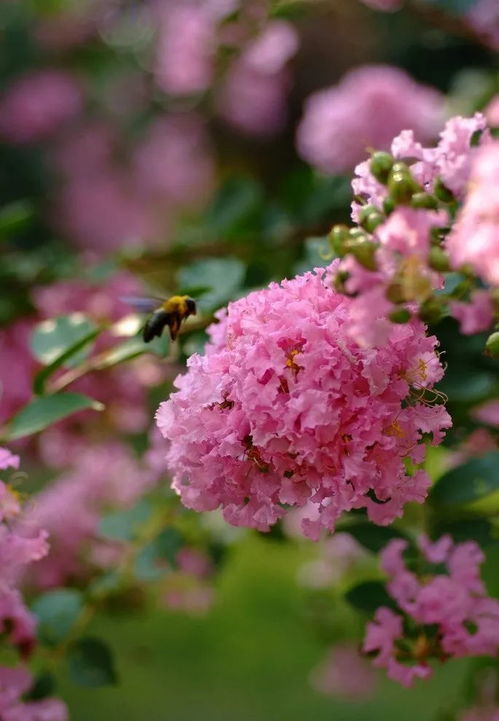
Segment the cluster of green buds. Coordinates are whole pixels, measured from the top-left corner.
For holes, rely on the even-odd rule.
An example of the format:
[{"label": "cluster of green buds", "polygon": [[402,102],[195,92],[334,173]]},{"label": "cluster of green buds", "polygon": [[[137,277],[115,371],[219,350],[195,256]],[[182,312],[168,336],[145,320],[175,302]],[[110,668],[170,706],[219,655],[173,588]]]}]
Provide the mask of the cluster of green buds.
[{"label": "cluster of green buds", "polygon": [[[376,254],[379,244],[375,232],[399,206],[428,210],[445,210],[450,222],[455,216],[458,205],[455,197],[439,178],[435,183],[432,192],[424,189],[415,179],[408,163],[396,160],[390,153],[380,151],[372,154],[369,169],[374,178],[386,188],[387,193],[380,208],[366,202],[363,196],[353,197],[359,206],[358,225],[352,228],[342,225],[335,225],[329,233],[329,242],[336,257],[343,258],[351,254],[365,270],[377,271]],[[412,313],[403,305],[415,301],[418,305],[420,318],[426,322],[437,322],[445,313],[445,298],[440,294],[435,296],[425,268],[441,272],[450,271],[449,259],[444,247],[444,241],[450,230],[449,224],[432,229],[426,267],[419,258],[400,258],[400,267],[386,290],[386,297],[396,306],[390,315],[391,322],[404,323],[410,319]],[[345,284],[348,279],[348,272],[340,270],[335,280],[336,289],[345,293]]]}]

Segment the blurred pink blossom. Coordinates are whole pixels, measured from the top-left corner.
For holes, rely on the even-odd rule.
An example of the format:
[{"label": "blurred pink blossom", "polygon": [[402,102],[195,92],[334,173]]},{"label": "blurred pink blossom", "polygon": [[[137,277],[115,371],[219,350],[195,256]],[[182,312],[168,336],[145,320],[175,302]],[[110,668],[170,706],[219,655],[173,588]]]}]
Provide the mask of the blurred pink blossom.
[{"label": "blurred pink blossom", "polygon": [[[374,621],[368,624],[363,650],[369,653],[376,652],[374,666],[386,668],[389,677],[406,686],[410,686],[415,677],[425,678],[431,675],[430,659],[446,660],[447,658],[480,655],[496,655],[499,645],[499,602],[488,596],[478,568],[485,558],[478,545],[472,541],[454,544],[449,536],[432,543],[424,536],[419,539],[419,549],[426,564],[437,564],[436,569],[426,568],[420,577],[408,567],[404,553],[408,545],[404,539],[393,539],[381,553],[381,566],[390,578],[386,588],[398,605],[399,613],[385,607],[378,608]],[[403,613],[410,623],[403,627]],[[446,569],[443,573],[438,567],[445,563]]]},{"label": "blurred pink blossom", "polygon": [[493,427],[499,428],[499,399],[494,399],[486,402],[472,409],[471,414],[474,419]]},{"label": "blurred pink blossom", "polygon": [[312,671],[310,679],[312,686],[318,691],[324,694],[353,701],[364,701],[374,695],[376,680],[376,675],[368,661],[359,653],[359,649],[352,644],[344,643],[339,643],[330,649],[320,665]]},{"label": "blurred pink blossom", "polygon": [[216,26],[214,17],[205,4],[187,3],[168,3],[161,7],[157,42],[155,75],[157,83],[165,92],[173,94],[192,94],[206,90],[210,84],[213,76],[214,54],[216,46]]},{"label": "blurred pink blossom", "polygon": [[290,79],[286,66],[298,49],[298,37],[292,25],[282,20],[272,20],[267,23],[263,32],[246,47],[230,67],[218,96],[218,104],[220,115],[229,123],[248,135],[264,136],[272,135],[281,129],[286,120],[287,113],[286,102]]},{"label": "blurred pink blossom", "polygon": [[0,715],[3,721],[68,721],[67,709],[64,703],[57,699],[51,698],[35,701],[24,701],[23,696],[30,691],[34,684],[34,680],[30,672],[24,667],[12,667],[0,666]]},{"label": "blurred pink blossom", "polygon": [[80,87],[74,77],[65,72],[53,69],[48,69],[33,72],[17,79],[0,97],[0,135],[10,142],[21,144],[39,141],[60,130],[61,126],[78,114],[82,106],[82,99]]},{"label": "blurred pink blossom", "polygon": [[482,36],[486,43],[490,45],[494,50],[499,50],[499,6],[496,0],[475,0],[467,14],[467,19],[476,32]]},{"label": "blurred pink blossom", "polygon": [[4,422],[17,412],[32,396],[32,380],[38,365],[33,356],[30,349],[30,338],[34,323],[34,319],[22,318],[2,328],[0,334],[0,423]]},{"label": "blurred pink blossom", "polygon": [[478,333],[487,330],[492,324],[494,316],[492,300],[487,290],[476,290],[471,294],[469,302],[453,301],[450,304],[450,313],[460,324],[460,333],[467,335]]},{"label": "blurred pink blossom", "polygon": [[436,90],[418,83],[401,69],[382,65],[370,65],[351,70],[342,79],[339,85],[314,93],[306,102],[303,118],[297,132],[298,149],[303,158],[322,171],[329,173],[349,172],[365,155],[368,149],[388,150],[393,137],[402,130],[412,128],[419,139],[427,140],[435,135],[443,121],[443,98]]},{"label": "blurred pink blossom", "polygon": [[128,508],[155,484],[155,476],[137,461],[127,447],[115,441],[105,444],[94,444],[74,457],[72,467],[32,499],[28,520],[45,528],[49,532],[50,552],[33,570],[28,579],[30,584],[45,588],[58,586],[76,578],[83,578],[94,570],[98,562],[113,566],[121,555],[121,544],[100,537],[98,531],[101,514],[112,508]]},{"label": "blurred pink blossom", "polygon": [[470,264],[474,270],[484,281],[493,285],[499,285],[499,141],[494,140],[479,148],[474,156],[468,190],[464,203],[452,232],[449,237],[447,245],[450,257],[455,268],[465,264]]}]

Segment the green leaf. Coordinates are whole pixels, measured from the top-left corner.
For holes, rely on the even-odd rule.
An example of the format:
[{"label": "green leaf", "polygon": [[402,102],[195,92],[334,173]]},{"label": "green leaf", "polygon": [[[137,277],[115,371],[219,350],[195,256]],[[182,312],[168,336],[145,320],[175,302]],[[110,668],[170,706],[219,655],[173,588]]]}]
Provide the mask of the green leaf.
[{"label": "green leaf", "polygon": [[21,200],[8,204],[0,209],[0,236],[6,237],[27,225],[33,219],[33,208],[30,202],[25,200]]},{"label": "green leaf", "polygon": [[396,610],[398,609],[396,603],[386,591],[384,583],[380,581],[365,581],[349,589],[345,594],[345,598],[349,604],[356,609],[371,615],[380,607],[383,606]]},{"label": "green leaf", "polygon": [[99,369],[109,368],[119,364],[133,359],[147,353],[152,353],[160,357],[166,356],[170,347],[170,339],[168,334],[168,330],[165,330],[160,338],[156,337],[150,343],[145,343],[141,336],[130,338],[119,344],[111,348],[103,355],[103,359],[99,364]]},{"label": "green leaf", "polygon": [[54,675],[47,671],[43,671],[37,675],[31,688],[23,698],[28,701],[38,701],[53,696],[56,688],[56,683]]},{"label": "green leaf", "polygon": [[[208,231],[215,235],[233,236],[245,231],[249,221],[258,213],[262,204],[263,194],[260,185],[252,179],[244,177],[231,177],[225,181],[218,191],[206,214],[206,223]],[[205,282],[198,279],[196,285]]]},{"label": "green leaf", "polygon": [[449,534],[453,539],[455,543],[461,543],[467,541],[472,540],[479,544],[482,548],[493,543],[497,543],[499,539],[495,538],[493,528],[488,520],[483,518],[465,518],[448,521],[443,521],[439,517],[432,526],[431,533],[432,538],[436,540],[443,535]]},{"label": "green leaf", "polygon": [[19,411],[11,421],[7,430],[6,439],[12,440],[31,435],[40,431],[52,424],[76,412],[87,409],[103,410],[104,406],[100,402],[78,393],[59,393],[37,398]]},{"label": "green leaf", "polygon": [[[95,338],[97,329],[95,324],[82,313],[75,313],[65,316],[61,316],[41,322],[35,328],[31,340],[31,349],[36,358],[45,365],[50,365],[65,355],[64,364],[70,367],[77,365],[87,356],[89,348],[84,348]],[[72,349],[72,353],[67,353]]]},{"label": "green leaf", "polygon": [[451,507],[471,503],[483,498],[499,490],[499,451],[494,451],[480,458],[474,459],[445,473],[434,486],[430,494],[430,500],[433,504],[443,507],[447,506]]},{"label": "green leaf", "polygon": [[460,15],[464,14],[470,10],[476,2],[476,0],[426,0],[428,4],[433,5],[447,12],[455,13]]},{"label": "green leaf", "polygon": [[188,266],[181,269],[178,278],[180,286],[187,287],[202,284],[210,290],[197,299],[198,305],[201,310],[213,310],[223,305],[232,298],[241,287],[245,274],[245,266],[243,262],[235,258],[211,258],[197,261]]},{"label": "green leaf", "polygon": [[32,610],[38,620],[38,636],[42,643],[50,645],[56,645],[65,639],[73,626],[83,607],[82,595],[77,591],[69,589],[61,589],[47,592],[37,599],[32,606]]},{"label": "green leaf", "polygon": [[91,637],[86,637],[77,641],[70,646],[67,656],[68,671],[71,679],[74,683],[84,687],[97,687],[115,684],[118,680],[111,651],[106,643],[99,639]]},{"label": "green leaf", "polygon": [[341,530],[351,535],[357,541],[368,550],[377,553],[383,548],[392,540],[397,538],[401,538],[411,544],[410,540],[406,534],[392,527],[380,526],[367,522],[361,522],[346,526]]},{"label": "green leaf", "polygon": [[[41,395],[45,390],[45,384],[48,379],[59,368],[65,365],[69,366],[74,365],[75,359],[80,350],[84,349],[88,345],[101,333],[101,329],[96,328],[76,342],[51,363],[40,371],[34,378],[33,389],[34,393]],[[69,363],[70,359],[73,362]]]},{"label": "green leaf", "polygon": [[151,505],[145,498],[132,508],[113,512],[108,514],[101,519],[99,526],[99,534],[113,540],[125,541],[133,539],[138,529],[147,521],[151,514]]},{"label": "green leaf", "polygon": [[175,528],[167,528],[158,535],[153,541],[143,548],[136,560],[135,569],[135,575],[137,579],[144,581],[149,581],[156,580],[177,567],[177,554],[184,544],[184,539],[182,534]]}]

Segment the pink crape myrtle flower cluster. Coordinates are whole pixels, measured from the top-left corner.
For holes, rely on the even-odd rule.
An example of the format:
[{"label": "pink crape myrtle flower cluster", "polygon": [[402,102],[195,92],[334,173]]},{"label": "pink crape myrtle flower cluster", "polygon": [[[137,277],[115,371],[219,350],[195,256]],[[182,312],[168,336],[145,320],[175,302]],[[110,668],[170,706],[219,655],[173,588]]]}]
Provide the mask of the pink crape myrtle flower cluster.
[{"label": "pink crape myrtle flower cluster", "polygon": [[443,97],[434,89],[417,83],[404,71],[396,67],[381,65],[369,65],[352,69],[342,79],[339,85],[314,93],[307,99],[303,118],[297,132],[297,145],[301,156],[315,167],[326,173],[350,172],[362,159],[370,148],[382,150],[388,149],[393,137],[406,128],[411,126],[419,140],[429,140],[436,134],[443,120]]},{"label": "pink crape myrtle flower cluster", "polygon": [[[416,141],[413,131],[404,131],[392,141],[391,154],[374,153],[372,159],[357,165],[352,185],[355,196],[351,212],[360,227],[349,230],[344,226],[336,226],[331,233],[332,248],[342,257],[336,285],[353,297],[354,335],[359,343],[383,342],[387,329],[372,325],[381,312],[396,323],[404,323],[416,310],[424,320],[438,320],[446,311],[459,321],[462,333],[469,334],[484,331],[492,326],[495,311],[492,290],[479,286],[471,274],[475,271],[485,283],[496,283],[498,253],[494,210],[497,200],[489,157],[493,156],[496,143],[490,139],[484,116],[477,114],[471,118],[454,117],[447,122],[436,147],[426,148]],[[445,307],[445,298],[435,294],[444,288],[444,272],[449,270],[463,271],[463,284]],[[464,205],[453,228],[454,218],[463,199]]]},{"label": "pink crape myrtle flower cluster", "polygon": [[388,576],[387,591],[397,604],[397,611],[384,606],[378,608],[373,621],[368,624],[363,646],[363,651],[374,656],[374,666],[386,668],[389,677],[405,686],[410,686],[415,678],[428,678],[432,673],[430,658],[442,661],[455,657],[487,655],[495,656],[499,648],[499,602],[488,596],[478,568],[485,558],[478,545],[472,541],[454,544],[450,536],[443,536],[433,544],[424,535],[417,541],[421,558],[411,565],[404,555],[408,550],[408,542],[402,539],[393,539],[381,553],[381,566]]},{"label": "pink crape myrtle flower cluster", "polygon": [[[7,483],[1,480],[0,485],[0,631],[4,636],[4,642],[16,649],[22,660],[26,660],[31,654],[36,642],[36,620],[27,608],[17,586],[23,571],[34,562],[44,558],[48,551],[47,532],[29,521],[21,506],[19,494]],[[33,682],[31,674],[22,666],[14,667],[0,666],[0,716],[3,721],[66,721],[67,713],[65,705],[57,699],[50,698],[38,701],[24,702],[21,696],[31,689]],[[19,457],[12,455],[6,448],[0,448],[0,470],[17,469],[19,465]]]},{"label": "pink crape myrtle flower cluster", "polygon": [[383,347],[362,348],[351,338],[352,300],[331,289],[331,270],[320,269],[250,294],[218,313],[219,323],[211,326],[205,356],[193,355],[188,362],[188,372],[174,381],[178,389],[157,411],[157,423],[168,443],[167,463],[173,475],[173,486],[187,507],[200,511],[222,507],[227,522],[266,531],[286,513],[286,506],[308,507],[302,526],[304,534],[317,540],[322,529],[332,530],[340,514],[355,508],[366,508],[371,521],[388,525],[409,501],[423,502],[430,481],[423,469],[407,475],[403,460],[409,458],[418,465],[425,456],[424,437],[431,436],[433,444],[439,444],[451,420],[443,406],[429,404],[423,396],[444,374],[436,350],[436,338],[425,336],[425,326],[417,319],[406,325],[393,327]]}]

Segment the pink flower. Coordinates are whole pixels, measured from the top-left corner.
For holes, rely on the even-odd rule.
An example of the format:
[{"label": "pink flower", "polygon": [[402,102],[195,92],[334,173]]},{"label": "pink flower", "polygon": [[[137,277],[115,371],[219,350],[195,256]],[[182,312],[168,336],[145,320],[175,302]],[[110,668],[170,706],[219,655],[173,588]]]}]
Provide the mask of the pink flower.
[{"label": "pink flower", "polygon": [[471,414],[474,419],[481,422],[496,428],[499,428],[499,399],[495,399],[484,403],[479,406],[472,409]]},{"label": "pink flower", "polygon": [[0,134],[10,142],[21,144],[39,141],[59,130],[61,126],[80,112],[82,102],[80,89],[75,79],[70,75],[61,71],[48,69],[34,72],[17,79],[0,98]]},{"label": "pink flower", "polygon": [[493,285],[499,285],[499,141],[495,140],[478,150],[473,160],[468,193],[447,245],[452,263],[456,267],[469,263],[474,270],[484,281]]},{"label": "pink flower", "polygon": [[262,34],[246,47],[229,69],[218,98],[219,111],[222,117],[238,129],[251,135],[262,136],[272,135],[281,129],[286,119],[286,100],[289,83],[289,76],[285,66],[298,49],[298,40],[296,32],[289,23],[279,20],[272,20],[267,23]]},{"label": "pink flower", "polygon": [[415,571],[409,570],[404,555],[408,545],[406,541],[397,539],[390,542],[382,552],[382,566],[390,578],[386,588],[399,607],[399,614],[385,607],[378,608],[373,623],[368,624],[364,644],[364,652],[378,652],[373,664],[387,669],[389,677],[409,686],[415,676],[426,677],[432,673],[429,663],[431,659],[444,660],[453,656],[496,655],[499,648],[499,601],[488,597],[478,569],[485,557],[475,542],[454,544],[449,536],[444,536],[433,544],[425,537],[418,539],[421,559],[413,559]]},{"label": "pink flower", "polygon": [[388,12],[392,12],[397,10],[401,8],[404,0],[361,0],[364,4],[373,9]]},{"label": "pink flower", "polygon": [[31,352],[29,341],[33,326],[33,319],[22,318],[0,329],[0,423],[4,422],[17,412],[22,406],[28,402],[32,395],[32,379],[38,366]]},{"label": "pink flower", "polygon": [[128,508],[154,486],[155,476],[137,462],[126,446],[115,443],[95,445],[73,457],[73,467],[51,484],[34,498],[27,520],[46,529],[49,533],[51,547],[49,555],[30,571],[29,583],[45,588],[61,585],[70,578],[83,578],[94,570],[101,560],[104,566],[113,565],[121,555],[122,546],[99,537],[98,530],[101,514],[109,508]]},{"label": "pink flower", "polygon": [[133,163],[136,181],[142,191],[155,197],[160,201],[178,205],[193,205],[206,197],[213,184],[214,168],[205,127],[200,118],[194,114],[177,114],[157,118],[147,131],[136,151]]},{"label": "pink flower", "polygon": [[493,127],[499,127],[499,95],[496,95],[490,102],[487,106],[484,111],[485,116],[489,125]]},{"label": "pink flower", "polygon": [[442,121],[442,98],[437,91],[417,83],[403,71],[394,67],[379,65],[358,67],[345,75],[339,85],[313,94],[307,101],[303,118],[298,129],[297,139],[298,149],[303,158],[326,173],[340,173],[349,171],[362,160],[369,148],[378,149],[388,149],[394,135],[407,128],[413,128],[417,136],[424,140],[431,138],[437,131]]},{"label": "pink flower", "polygon": [[349,700],[366,700],[374,694],[376,678],[371,668],[355,646],[351,644],[344,643],[332,647],[319,666],[312,671],[311,678],[311,685],[321,693]]},{"label": "pink flower", "polygon": [[38,701],[23,702],[22,696],[31,690],[33,683],[33,679],[30,672],[23,667],[8,667],[2,666],[0,670],[0,714],[3,721],[67,721],[68,715],[66,705],[57,699],[49,698]]},{"label": "pink flower", "polygon": [[467,19],[470,24],[494,50],[499,50],[499,8],[496,0],[477,0],[471,7],[467,14]]},{"label": "pink flower", "polygon": [[[250,294],[218,314],[221,323],[209,329],[212,339],[202,357],[195,354],[188,361],[188,372],[175,381],[178,390],[157,412],[158,427],[169,442],[167,460],[173,475],[173,486],[186,506],[201,511],[222,507],[227,522],[266,531],[285,513],[283,504],[311,509],[302,526],[305,534],[316,539],[322,527],[331,530],[342,511],[364,507],[375,522],[387,524],[400,514],[407,499],[423,501],[429,480],[423,470],[407,477],[401,460],[407,455],[422,462],[421,429],[438,434],[451,422],[446,413],[416,402],[404,409],[400,406],[411,390],[405,376],[415,357],[423,353],[434,353],[435,339],[425,337],[423,324],[416,322],[393,328],[384,346],[362,349],[349,336],[352,300],[332,291],[324,268]],[[440,364],[428,364],[428,387],[441,376]]]},{"label": "pink flower", "polygon": [[457,301],[450,302],[450,313],[460,324],[460,330],[462,334],[468,335],[481,332],[487,330],[492,324],[494,316],[492,303],[489,292],[483,289],[472,292],[469,303]]},{"label": "pink flower", "polygon": [[206,6],[193,3],[172,3],[163,8],[160,16],[155,73],[157,83],[165,92],[173,94],[192,94],[206,90],[210,84],[214,69],[214,53],[216,46],[216,30],[215,19]]},{"label": "pink flower", "polygon": [[[473,117],[465,118],[458,116],[451,118],[446,124],[439,137],[439,141],[435,147],[424,147],[416,141],[413,130],[403,130],[391,143],[391,152],[397,160],[410,160],[412,174],[425,190],[432,191],[436,180],[440,177],[448,188],[461,200],[465,195],[470,174],[472,160],[478,149],[470,144],[476,132],[482,132],[481,143],[490,143],[485,117],[477,112]],[[369,168],[369,161],[364,161],[355,168],[355,176],[352,182],[352,188],[355,194],[363,196],[366,202],[380,207],[387,194],[386,186],[380,184],[371,174]],[[353,218],[358,218],[359,205],[354,201],[353,208]]]}]

